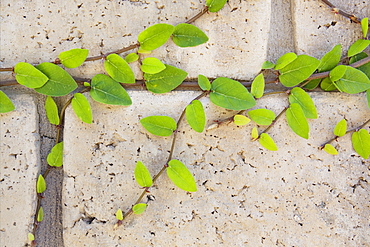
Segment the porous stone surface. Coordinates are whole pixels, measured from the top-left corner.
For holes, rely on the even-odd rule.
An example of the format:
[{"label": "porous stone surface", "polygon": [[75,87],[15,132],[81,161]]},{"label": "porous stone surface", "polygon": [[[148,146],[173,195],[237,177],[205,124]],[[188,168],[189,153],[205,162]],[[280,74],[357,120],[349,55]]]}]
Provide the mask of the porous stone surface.
[{"label": "porous stone surface", "polygon": [[15,105],[16,109],[12,112],[0,114],[0,155],[1,159],[0,170],[0,245],[6,247],[19,246],[23,246],[28,242],[27,235],[31,230],[36,203],[36,186],[35,182],[40,169],[40,157],[39,153],[40,143],[37,106],[33,95],[17,94],[9,94],[8,95]]},{"label": "porous stone surface", "polygon": [[[309,121],[311,128],[310,138],[306,140],[295,135],[289,128],[283,116],[268,133],[273,137],[279,148],[278,152],[268,151],[249,139],[253,123],[239,128],[231,123],[200,133],[192,131],[185,121],[180,126],[173,158],[182,161],[194,174],[198,188],[196,193],[188,193],[175,187],[165,174],[157,180],[156,186],[150,189],[150,194],[156,199],[149,202],[146,212],[141,215],[130,215],[117,230],[113,228],[116,221],[114,214],[119,208],[125,211],[135,202],[141,190],[134,180],[133,170],[137,161],[142,161],[153,175],[159,171],[166,162],[171,144],[171,137],[157,137],[147,132],[138,122],[141,118],[153,115],[166,115],[177,119],[183,109],[199,92],[175,92],[162,95],[155,95],[140,91],[129,91],[134,103],[129,107],[108,106],[91,101],[94,117],[93,125],[83,124],[69,108],[66,113],[63,202],[64,246],[366,246],[370,241],[369,230],[369,195],[370,163],[355,153],[351,145],[351,135],[346,135],[333,143],[340,153],[335,157],[317,148],[333,137],[332,131],[337,122],[344,118],[348,120],[349,129],[359,125],[370,117],[364,94],[352,95],[337,93],[310,93],[318,109],[319,119]],[[284,95],[270,95],[258,100],[257,108],[268,108],[278,114],[288,103]],[[218,108],[205,98],[200,100],[204,104],[209,126],[215,120],[228,118],[236,113]],[[148,202],[145,196],[142,202]],[[261,132],[265,127],[259,126]]]}]

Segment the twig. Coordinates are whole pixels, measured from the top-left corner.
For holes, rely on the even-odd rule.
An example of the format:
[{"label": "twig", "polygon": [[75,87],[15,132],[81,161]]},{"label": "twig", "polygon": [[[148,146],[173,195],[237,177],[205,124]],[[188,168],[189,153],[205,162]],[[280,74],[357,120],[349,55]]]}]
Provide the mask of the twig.
[{"label": "twig", "polygon": [[339,14],[345,17],[350,19],[352,22],[357,23],[361,23],[361,19],[352,14],[350,14],[338,8],[333,4],[327,0],[322,0],[325,4],[329,6],[334,13]]},{"label": "twig", "polygon": [[274,126],[278,119],[280,119],[280,118],[283,114],[284,113],[285,113],[288,108],[286,106],[278,115],[274,120],[265,130],[260,133],[261,136],[262,133],[266,133],[268,131]]},{"label": "twig", "polygon": [[206,5],[201,11],[201,12],[196,15],[195,16],[191,18],[187,21],[184,23],[190,24],[194,22],[194,21],[198,19],[206,13],[208,12],[208,8]]}]

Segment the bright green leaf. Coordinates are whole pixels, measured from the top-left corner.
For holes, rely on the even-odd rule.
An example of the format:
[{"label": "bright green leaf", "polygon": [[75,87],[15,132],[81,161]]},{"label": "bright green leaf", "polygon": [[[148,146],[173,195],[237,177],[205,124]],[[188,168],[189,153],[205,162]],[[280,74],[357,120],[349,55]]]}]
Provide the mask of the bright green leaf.
[{"label": "bright green leaf", "polygon": [[346,134],[347,128],[347,121],[344,119],[342,119],[342,120],[338,122],[333,131],[334,135],[339,136],[344,136]]},{"label": "bright green leaf", "polygon": [[301,107],[306,117],[312,119],[317,119],[318,117],[317,110],[313,101],[309,94],[302,89],[298,87],[296,87],[291,90],[291,94],[289,96],[289,102],[292,103],[298,103]]},{"label": "bright green leaf", "polygon": [[366,38],[367,36],[369,24],[368,18],[366,17],[367,18],[363,18],[361,21],[362,30],[363,34],[363,37]]},{"label": "bright green leaf", "polygon": [[200,133],[203,132],[206,122],[206,117],[202,103],[198,100],[193,100],[186,108],[186,118],[188,123],[191,127],[195,131]]},{"label": "bright green leaf", "polygon": [[47,117],[50,123],[55,125],[59,125],[60,121],[58,110],[58,108],[55,102],[51,96],[47,96],[45,103],[45,109]]},{"label": "bright green leaf", "polygon": [[333,155],[337,155],[338,153],[338,151],[334,148],[336,147],[334,147],[330,144],[325,144],[324,148],[322,149],[329,154]]},{"label": "bright green leaf", "polygon": [[46,183],[44,177],[40,174],[38,178],[37,183],[36,190],[38,194],[39,194],[43,193],[46,189]]},{"label": "bright green leaf", "polygon": [[188,74],[188,73],[182,70],[172,66],[168,65],[166,65],[166,69],[158,73],[154,74],[149,74],[145,73],[144,76],[146,86],[148,90],[154,93],[165,93],[169,92],[177,87],[184,81]]},{"label": "bright green leaf", "polygon": [[85,82],[82,84],[86,87],[91,87],[91,84],[87,82]]},{"label": "bright green leaf", "polygon": [[40,222],[43,220],[44,216],[44,213],[42,205],[39,209],[37,216],[37,221]]},{"label": "bright green leaf", "polygon": [[237,115],[234,116],[233,120],[234,124],[238,126],[242,126],[247,124],[252,120],[247,117],[246,116],[237,114]]},{"label": "bright green leaf", "polygon": [[315,79],[313,80],[312,80],[304,86],[305,89],[312,90],[316,88],[320,83],[322,80],[323,79]]},{"label": "bright green leaf", "polygon": [[135,205],[134,205],[132,209],[133,213],[137,215],[141,214],[146,210],[147,206],[147,204],[143,203],[139,203]]},{"label": "bright green leaf", "polygon": [[23,62],[17,63],[14,69],[16,76],[15,76],[18,83],[27,87],[32,88],[37,88],[41,87],[47,82],[49,78],[39,70],[32,65],[28,63]]},{"label": "bright green leaf", "polygon": [[123,218],[123,213],[121,209],[119,209],[117,210],[115,216],[116,214],[116,219],[119,220],[121,220],[122,222]]},{"label": "bright green leaf", "polygon": [[123,105],[127,106],[132,104],[131,98],[123,87],[119,83],[108,76],[103,74],[97,74],[92,78],[91,85],[90,95],[95,101],[106,104],[115,105]]},{"label": "bright green leaf", "polygon": [[273,139],[266,133],[262,133],[259,139],[260,144],[265,148],[271,151],[277,151],[278,149],[278,148],[275,143]]},{"label": "bright green leaf", "polygon": [[263,96],[265,86],[265,82],[263,74],[259,74],[253,81],[251,87],[251,93],[255,98],[259,98]]},{"label": "bright green leaf", "polygon": [[141,70],[145,73],[151,74],[155,74],[160,72],[167,68],[166,67],[159,59],[153,57],[150,57],[146,58],[142,61]]},{"label": "bright green leaf", "polygon": [[211,84],[207,77],[206,77],[203,75],[198,75],[198,84],[200,88],[204,91],[209,91],[211,88]]},{"label": "bright green leaf", "polygon": [[334,68],[340,61],[342,54],[342,47],[339,43],[338,45],[334,46],[334,48],[323,56],[321,60],[319,65],[318,70],[320,72],[328,71]]},{"label": "bright green leaf", "polygon": [[217,12],[223,8],[227,1],[228,0],[206,0],[206,6],[208,6],[208,11],[211,12]]},{"label": "bright green leaf", "polygon": [[248,114],[251,119],[259,125],[269,125],[274,121],[276,117],[274,112],[270,110],[266,109],[256,109],[254,110],[248,111]]},{"label": "bright green leaf", "polygon": [[291,52],[292,53],[287,53],[281,56],[277,61],[274,69],[277,70],[279,70],[283,68],[292,62],[297,58],[297,56],[296,54]]},{"label": "bright green leaf", "polygon": [[65,67],[70,68],[75,68],[81,65],[86,59],[88,55],[89,51],[90,50],[84,49],[70,49],[72,50],[62,52],[59,54],[59,58],[61,62]]},{"label": "bright green leaf", "polygon": [[151,187],[153,183],[150,173],[144,164],[140,161],[139,160],[136,164],[135,170],[134,172],[135,178],[140,187],[146,188]]},{"label": "bright green leaf", "polygon": [[92,111],[90,105],[90,104],[87,99],[84,95],[80,93],[76,93],[73,98],[71,103],[72,105],[72,107],[75,113],[80,119],[82,121],[86,123],[91,124],[92,122]]},{"label": "bright green leaf", "polygon": [[325,91],[332,91],[337,90],[337,88],[334,84],[330,79],[331,78],[327,77],[325,78],[321,81],[320,88]]},{"label": "bright green leaf", "polygon": [[35,67],[46,75],[49,79],[43,86],[34,89],[39,93],[50,96],[63,96],[68,94],[77,88],[77,84],[73,78],[64,70],[57,65],[48,62],[44,62]]},{"label": "bright green leaf", "polygon": [[367,159],[369,158],[370,152],[370,136],[369,132],[364,129],[360,129],[360,130],[353,133],[352,138],[352,144],[354,149],[362,158]]},{"label": "bright green leaf", "polygon": [[137,61],[139,59],[139,55],[136,53],[132,53],[128,54],[125,58],[125,59],[127,63],[131,63]]},{"label": "bright green leaf", "polygon": [[265,61],[262,65],[262,69],[271,69],[275,67],[275,64],[269,61]]},{"label": "bright green leaf", "polygon": [[189,192],[193,192],[197,191],[197,188],[195,180],[193,176],[186,166],[181,162],[177,160],[173,160],[169,161],[168,166],[166,170],[168,176],[175,185],[181,189]]},{"label": "bright green leaf", "polygon": [[[368,56],[365,52],[361,52],[361,53],[355,55],[350,58],[349,64],[352,64],[363,59],[368,57]],[[367,63],[363,65],[356,68],[358,69],[365,73],[368,77],[369,79],[370,77],[370,63]]]},{"label": "bright green leaf", "polygon": [[0,113],[4,113],[13,111],[15,108],[14,104],[12,102],[9,98],[4,92],[0,90]]},{"label": "bright green leaf", "polygon": [[204,43],[208,41],[208,38],[206,34],[201,30],[197,27],[193,25],[185,23],[181,23],[181,24],[176,25],[174,31],[172,35],[172,39],[175,44],[180,47],[193,47]]},{"label": "bright green leaf", "polygon": [[256,102],[252,95],[249,92],[241,83],[231,79],[223,77],[219,77],[211,83],[211,88],[212,92],[210,94],[210,100],[216,105],[222,107],[226,109],[235,110],[240,111],[238,110],[243,110],[251,108],[255,106]]},{"label": "bright green leaf", "polygon": [[105,62],[104,60],[104,65],[105,69],[110,76],[115,80],[121,83],[128,83],[130,84],[135,83],[135,78],[134,74],[132,70],[128,64],[123,58],[116,54],[111,54],[107,56]]},{"label": "bright green leaf", "polygon": [[140,48],[146,51],[151,51],[165,44],[172,34],[174,30],[174,26],[168,24],[164,24],[162,23],[160,24],[156,24],[151,26],[147,28],[139,34],[138,39],[138,40],[140,44]]},{"label": "bright green leaf", "polygon": [[313,57],[312,57],[305,55],[299,55],[296,59],[281,69],[280,70],[280,74],[279,79],[282,84],[287,87],[292,87],[297,85],[305,80],[314,73],[320,63],[320,61]]},{"label": "bright green leaf", "polygon": [[370,108],[370,90],[369,88],[366,92],[366,95],[368,104],[368,108]]},{"label": "bright green leaf", "polygon": [[366,47],[370,44],[370,40],[359,39],[353,44],[349,47],[348,52],[348,57],[354,56],[355,55],[361,52],[366,49]]},{"label": "bright green leaf", "polygon": [[33,234],[32,233],[28,233],[28,240],[32,242],[33,240],[34,242],[34,238],[35,239]]},{"label": "bright green leaf", "polygon": [[63,165],[63,142],[59,142],[53,147],[51,151],[48,155],[47,157],[47,161],[49,165],[55,167],[59,167]]},{"label": "bright green leaf", "polygon": [[177,129],[177,125],[176,121],[172,118],[167,116],[150,116],[140,120],[140,122],[147,131],[155,135],[160,136],[169,136]]},{"label": "bright green leaf", "polygon": [[257,127],[253,127],[251,134],[252,140],[256,140],[259,136],[258,130]]},{"label": "bright green leaf", "polygon": [[333,78],[334,83],[339,90],[350,94],[354,94],[359,93],[365,91],[370,88],[370,79],[361,71],[355,68],[348,66],[340,65],[330,72],[330,76],[331,78],[331,73],[337,68],[341,66],[346,67],[345,72],[343,76],[339,79],[334,81]]},{"label": "bright green leaf", "polygon": [[151,54],[152,52],[153,51],[148,51],[141,48],[139,48],[137,52],[140,54]]},{"label": "bright green leaf", "polygon": [[331,80],[332,81],[334,82],[342,78],[344,75],[346,71],[348,66],[343,65],[340,65],[336,66],[332,71],[331,70],[329,75]]},{"label": "bright green leaf", "polygon": [[290,127],[297,135],[307,139],[309,138],[309,125],[307,120],[301,107],[298,103],[292,103],[286,112],[286,116],[288,124]]}]

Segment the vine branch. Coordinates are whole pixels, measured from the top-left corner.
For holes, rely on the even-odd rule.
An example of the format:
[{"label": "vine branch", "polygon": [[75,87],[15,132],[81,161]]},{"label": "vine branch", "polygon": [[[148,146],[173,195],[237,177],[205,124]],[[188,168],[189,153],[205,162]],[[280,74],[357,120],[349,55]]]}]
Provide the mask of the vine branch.
[{"label": "vine branch", "polygon": [[361,23],[361,19],[352,14],[350,14],[340,9],[330,2],[331,1],[325,0],[321,0],[328,6],[329,6],[334,13],[339,14],[345,17],[350,19],[352,22],[357,23]]}]

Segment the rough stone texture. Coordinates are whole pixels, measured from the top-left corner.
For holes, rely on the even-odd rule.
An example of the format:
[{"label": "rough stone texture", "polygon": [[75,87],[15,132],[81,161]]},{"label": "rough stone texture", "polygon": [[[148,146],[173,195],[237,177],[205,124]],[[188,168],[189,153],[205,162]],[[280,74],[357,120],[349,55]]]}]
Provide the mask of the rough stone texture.
[{"label": "rough stone texture", "polygon": [[8,113],[0,114],[0,155],[1,159],[0,170],[0,244],[5,247],[22,246],[27,243],[27,233],[30,232],[33,221],[33,217],[36,205],[35,181],[40,169],[40,157],[39,152],[40,148],[39,125],[37,107],[34,97],[31,95],[17,94],[10,94],[9,96],[15,105],[17,110]]},{"label": "rough stone texture", "polygon": [[[165,175],[158,180],[157,186],[149,191],[155,198],[155,202],[150,202],[147,210],[142,216],[130,216],[117,231],[112,229],[116,221],[114,214],[119,207],[125,211],[132,205],[141,191],[133,178],[135,163],[139,160],[146,164],[152,174],[158,172],[166,160],[170,146],[171,138],[156,137],[148,133],[139,123],[139,119],[152,115],[167,115],[177,119],[183,109],[199,92],[175,92],[163,95],[154,95],[138,91],[129,91],[134,103],[128,107],[107,106],[92,102],[95,120],[92,125],[81,123],[70,108],[66,114],[63,201],[64,242],[66,246],[273,246],[365,246],[370,242],[368,221],[370,204],[369,195],[370,163],[357,155],[352,149],[349,135],[339,139],[334,145],[339,151],[340,155],[332,156],[317,148],[332,136],[332,130],[337,122],[343,118],[348,120],[349,128],[356,126],[370,117],[364,95],[311,93],[319,112],[319,120],[310,120],[311,132],[309,141],[298,137],[288,128],[285,118],[280,119],[270,132],[279,147],[279,152],[266,151],[257,143],[250,141],[250,132],[253,124],[243,127],[224,125],[201,134],[192,131],[185,122],[181,127],[173,157],[187,164],[195,176],[198,187],[197,193],[187,193],[175,187]],[[267,107],[278,114],[288,103],[284,97],[274,95],[259,99],[257,108]],[[205,106],[209,125],[214,120],[229,117],[234,113],[210,104],[207,98],[201,100]]]}]

